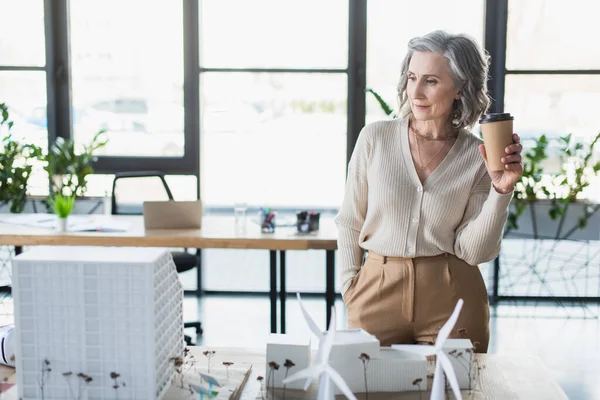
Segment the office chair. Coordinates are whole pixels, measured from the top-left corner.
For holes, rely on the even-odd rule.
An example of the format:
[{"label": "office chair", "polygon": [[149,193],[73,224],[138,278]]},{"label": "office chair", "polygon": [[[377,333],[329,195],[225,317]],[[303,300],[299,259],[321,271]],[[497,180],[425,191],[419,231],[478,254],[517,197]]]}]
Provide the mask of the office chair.
[{"label": "office chair", "polygon": [[[126,172],[116,173],[113,181],[111,201],[111,215],[141,215],[143,214],[142,201],[162,200],[174,200],[172,193],[165,179],[164,173],[157,171],[137,171],[135,172]],[[178,274],[192,269],[197,267],[197,273],[201,274],[200,263],[200,250],[197,249],[195,254],[188,253],[186,248],[179,251],[171,251],[171,252]],[[155,184],[153,193],[147,193],[147,190],[136,190],[133,184],[130,187],[129,192],[120,185],[117,187],[118,181],[124,182],[126,180],[133,182],[150,181]],[[201,322],[196,321],[194,322],[184,322],[184,328],[195,328],[197,335],[201,335],[203,331],[201,327]],[[128,204],[123,203],[123,198],[127,198],[139,201]],[[186,344],[191,345],[191,337],[185,335]],[[142,196],[143,200],[139,202],[140,193],[144,193]],[[198,293],[200,292],[200,287],[197,287]],[[121,193],[121,199],[119,200],[119,193]]]}]

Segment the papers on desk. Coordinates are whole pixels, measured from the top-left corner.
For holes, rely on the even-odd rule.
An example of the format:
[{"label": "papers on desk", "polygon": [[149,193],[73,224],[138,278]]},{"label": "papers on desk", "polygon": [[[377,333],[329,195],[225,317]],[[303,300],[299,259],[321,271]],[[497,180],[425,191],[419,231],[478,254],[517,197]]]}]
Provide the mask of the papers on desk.
[{"label": "papers on desk", "polygon": [[5,223],[19,225],[30,226],[34,226],[38,227],[42,224],[47,223],[56,219],[56,216],[52,214],[43,214],[4,214],[0,215],[0,222]]},{"label": "papers on desk", "polygon": [[[72,215],[68,217],[68,225],[67,230],[71,232],[126,232],[130,227],[130,223],[126,221],[119,221],[114,219],[109,216],[89,215]],[[45,229],[55,230],[57,225],[57,217],[53,214],[43,214],[9,214],[0,216],[0,222],[10,224],[28,226]]]},{"label": "papers on desk", "polygon": [[[125,232],[129,230],[131,224],[129,222],[116,220],[109,217],[99,218],[84,217],[81,220],[69,221],[68,226],[68,230],[72,232]],[[70,219],[76,216],[71,216]]]}]

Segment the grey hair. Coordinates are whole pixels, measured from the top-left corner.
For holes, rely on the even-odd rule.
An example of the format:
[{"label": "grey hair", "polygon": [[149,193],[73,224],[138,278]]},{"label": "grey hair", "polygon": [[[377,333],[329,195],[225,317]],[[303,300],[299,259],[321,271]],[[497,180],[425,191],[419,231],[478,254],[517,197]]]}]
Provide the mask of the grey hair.
[{"label": "grey hair", "polygon": [[412,113],[406,89],[408,81],[407,75],[410,62],[414,52],[430,52],[442,55],[447,61],[456,88],[460,89],[460,99],[454,101],[452,114],[449,121],[454,129],[471,128],[488,109],[490,104],[487,86],[489,63],[489,57],[473,38],[464,34],[452,34],[438,30],[410,40],[408,44],[408,52],[402,63],[400,80],[398,86],[398,101],[401,118],[411,117]]}]

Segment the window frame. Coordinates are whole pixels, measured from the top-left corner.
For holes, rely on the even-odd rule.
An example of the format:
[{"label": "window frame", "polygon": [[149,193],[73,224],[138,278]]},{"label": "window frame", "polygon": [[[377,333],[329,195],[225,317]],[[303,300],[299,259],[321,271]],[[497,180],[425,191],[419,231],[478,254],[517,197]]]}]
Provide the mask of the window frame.
[{"label": "window frame", "polygon": [[[197,71],[198,51],[198,25],[197,0],[185,0],[180,3],[183,9],[184,71],[184,155],[180,157],[139,157],[117,156],[99,156],[95,165],[95,174],[110,174],[143,170],[160,170],[170,175],[191,175],[199,179],[199,113],[193,111],[199,108],[199,100],[198,85]],[[48,136],[49,144],[54,142],[57,137],[73,138],[72,111],[68,105],[72,103],[71,82],[71,65],[69,21],[69,0],[44,0],[45,5],[47,78]]]},{"label": "window frame", "polygon": [[[0,72],[45,72],[46,88],[46,100],[49,105],[49,99],[54,96],[54,88],[50,86],[51,79],[50,77],[54,71],[51,67],[49,60],[53,59],[53,52],[50,47],[53,43],[52,39],[53,35],[51,28],[53,24],[53,19],[51,7],[52,0],[44,0],[43,7],[43,11],[44,15],[43,20],[44,25],[45,65],[41,66],[23,65],[10,65],[8,64],[0,65]],[[49,106],[47,106],[45,111],[46,113],[47,129],[47,144],[48,146],[55,141],[50,135],[55,134],[56,130],[50,128],[51,120],[56,114],[55,112],[51,115]],[[0,102],[4,102],[4,99],[0,98]],[[50,182],[48,182],[48,186],[50,189]],[[10,103],[9,105],[9,113],[10,111]]]},{"label": "window frame", "polygon": [[[48,4],[50,0],[44,0],[44,21],[45,29],[44,33],[45,49],[45,54],[46,64],[43,66],[15,65],[3,64],[5,65],[0,65],[0,72],[44,72],[46,75],[46,95],[48,99],[50,87],[48,86],[50,71],[48,65],[48,60],[52,55],[50,50],[49,52],[49,38],[48,27],[52,22],[51,16],[48,12]],[[47,118],[49,118],[48,113],[48,107],[46,110]],[[48,129],[48,138],[50,135],[50,129]],[[5,100],[0,98],[0,102]],[[48,140],[49,144],[50,140]]]},{"label": "window frame", "polygon": [[486,12],[485,47],[491,57],[490,74],[490,81],[488,85],[490,90],[490,94],[493,99],[491,110],[493,112],[504,112],[505,84],[507,74],[508,75],[600,75],[600,70],[594,69],[506,69],[506,62],[507,43],[508,25],[508,4],[510,0],[486,0]]}]

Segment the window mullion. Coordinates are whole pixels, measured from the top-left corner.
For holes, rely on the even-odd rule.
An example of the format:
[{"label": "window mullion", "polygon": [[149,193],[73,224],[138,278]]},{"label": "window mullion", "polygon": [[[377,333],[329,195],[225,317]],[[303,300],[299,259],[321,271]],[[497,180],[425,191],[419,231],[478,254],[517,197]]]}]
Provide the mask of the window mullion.
[{"label": "window mullion", "polygon": [[485,10],[485,47],[491,57],[490,72],[490,80],[488,84],[489,93],[492,99],[491,112],[502,112],[504,108],[505,76],[506,56],[506,46],[508,15],[508,0],[487,0]]},{"label": "window mullion", "polygon": [[68,0],[44,0],[46,47],[46,71],[47,93],[47,121],[49,146],[58,137],[68,138],[72,136],[72,123],[71,74],[69,49],[68,14]]},{"label": "window mullion", "polygon": [[366,104],[365,106],[366,72],[367,30],[367,0],[349,0],[349,22],[348,26],[349,30],[348,59],[348,79],[347,126],[347,139],[346,148],[347,160],[351,159],[350,158],[359,134],[365,124]]}]

